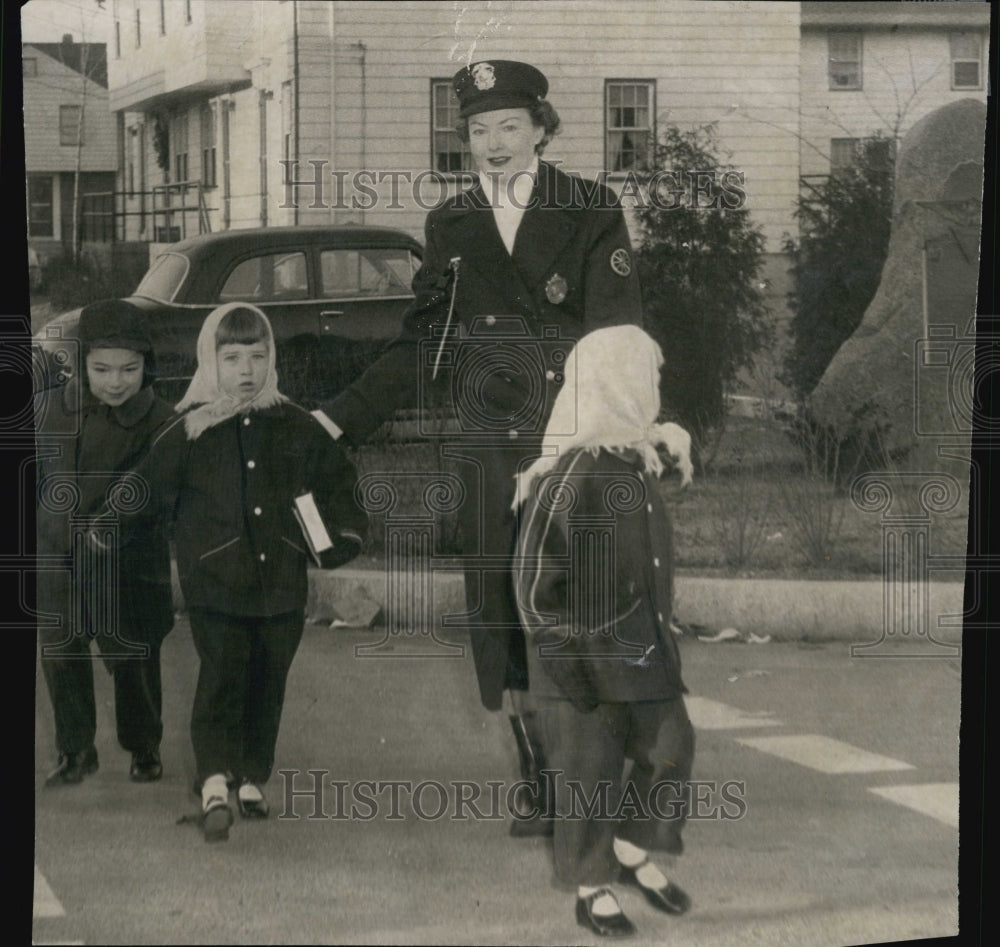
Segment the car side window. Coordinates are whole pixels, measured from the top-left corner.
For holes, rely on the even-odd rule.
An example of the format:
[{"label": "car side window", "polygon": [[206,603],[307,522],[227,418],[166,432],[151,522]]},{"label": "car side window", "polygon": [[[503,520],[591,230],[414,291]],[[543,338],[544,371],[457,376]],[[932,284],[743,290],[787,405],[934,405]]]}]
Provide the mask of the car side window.
[{"label": "car side window", "polygon": [[243,261],[232,270],[219,293],[218,302],[243,301],[261,302],[306,299],[309,295],[305,253],[300,252],[259,255]]},{"label": "car side window", "polygon": [[409,295],[414,269],[412,254],[406,248],[370,248],[361,250],[353,249],[324,250],[320,254],[321,292],[324,297],[396,297]]}]

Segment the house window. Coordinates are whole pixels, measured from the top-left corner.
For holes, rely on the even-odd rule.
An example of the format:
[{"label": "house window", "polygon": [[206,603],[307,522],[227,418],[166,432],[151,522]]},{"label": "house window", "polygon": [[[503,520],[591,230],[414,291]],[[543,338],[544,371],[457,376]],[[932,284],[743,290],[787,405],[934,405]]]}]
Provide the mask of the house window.
[{"label": "house window", "polygon": [[83,130],[81,126],[82,108],[78,105],[60,105],[59,110],[59,129],[60,145],[67,146],[75,146],[83,143]]},{"label": "house window", "polygon": [[22,73],[23,77],[37,77],[37,59],[33,58],[27,58],[22,60]]},{"label": "house window", "polygon": [[135,125],[130,128],[126,155],[127,189],[130,196],[134,195],[137,189],[141,190],[141,171],[142,141],[141,126]]},{"label": "house window", "polygon": [[471,153],[467,144],[460,139],[455,129],[459,121],[459,104],[450,80],[442,80],[434,79],[432,84],[431,123],[432,129],[431,154],[431,165],[437,171],[443,173],[456,173],[471,170],[472,166]]},{"label": "house window", "polygon": [[857,166],[862,155],[867,154],[867,164],[873,168],[890,169],[895,161],[895,141],[890,138],[873,137],[875,138],[834,138],[830,140],[830,174],[834,175]]},{"label": "house window", "polygon": [[830,142],[830,171],[831,175],[850,169],[856,162],[860,140],[856,138],[832,138]]},{"label": "house window", "polygon": [[952,89],[981,89],[981,66],[982,42],[979,35],[972,33],[954,33],[949,36],[952,74]]},{"label": "house window", "polygon": [[652,144],[655,140],[653,120],[655,105],[655,82],[651,80],[607,80],[605,84],[605,112],[606,168],[613,172],[649,169]]},{"label": "house window", "polygon": [[283,168],[283,183],[290,184],[290,163],[294,158],[294,143],[293,139],[294,129],[294,86],[292,80],[282,82],[281,93],[282,135],[282,157],[284,161]]},{"label": "house window", "polygon": [[33,175],[28,177],[28,235],[32,237],[54,237],[53,200],[53,178],[49,176],[37,176]]},{"label": "house window", "polygon": [[862,86],[862,34],[858,32],[837,32],[828,34],[828,64],[829,86],[830,90],[860,90]]},{"label": "house window", "polygon": [[188,116],[186,112],[175,117],[171,138],[174,149],[174,178],[176,182],[183,182],[188,181],[188,174],[189,170],[188,159],[189,139],[188,132]]},{"label": "house window", "polygon": [[216,146],[215,109],[207,103],[202,106],[200,114],[200,140],[202,152],[202,183],[207,187],[213,187],[217,186],[216,167]]},{"label": "house window", "polygon": [[124,150],[125,166],[125,180],[126,190],[129,196],[133,196],[135,189],[135,167],[132,155],[133,155],[134,143],[137,136],[137,129],[133,127],[129,131]]},{"label": "house window", "polygon": [[166,0],[159,0],[159,13],[160,35],[166,35],[166,21],[165,4]]}]

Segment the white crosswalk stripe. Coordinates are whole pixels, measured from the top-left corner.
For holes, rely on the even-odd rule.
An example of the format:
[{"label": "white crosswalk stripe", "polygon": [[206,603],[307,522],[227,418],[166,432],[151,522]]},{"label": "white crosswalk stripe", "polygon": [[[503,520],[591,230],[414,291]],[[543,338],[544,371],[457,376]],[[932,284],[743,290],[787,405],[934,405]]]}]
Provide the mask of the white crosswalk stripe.
[{"label": "white crosswalk stripe", "polygon": [[33,918],[45,917],[58,917],[65,916],[65,912],[39,868],[35,864],[34,873]]},{"label": "white crosswalk stripe", "polygon": [[692,723],[696,729],[707,730],[743,729],[782,726],[783,722],[771,716],[771,712],[751,713],[708,698],[693,696],[684,696],[685,704]]},{"label": "white crosswalk stripe", "polygon": [[[764,735],[733,737],[740,744],[826,774],[856,774],[915,770],[911,764],[867,751],[838,740],[815,734]],[[959,783],[928,783],[880,787],[868,787],[869,791],[889,801],[911,809],[954,827],[958,826],[959,800]],[[696,696],[686,696],[685,701],[691,721],[697,730],[735,730],[779,726],[784,723],[767,712],[750,713],[718,701]]]},{"label": "white crosswalk stripe", "polygon": [[821,772],[831,774],[909,770],[914,768],[911,764],[869,752],[840,741],[816,734],[803,734],[799,735],[736,738],[738,742],[797,764]]},{"label": "white crosswalk stripe", "polygon": [[959,783],[928,783],[924,784],[878,787],[869,787],[869,791],[892,802],[899,804],[936,819],[950,826],[957,828],[959,823]]}]

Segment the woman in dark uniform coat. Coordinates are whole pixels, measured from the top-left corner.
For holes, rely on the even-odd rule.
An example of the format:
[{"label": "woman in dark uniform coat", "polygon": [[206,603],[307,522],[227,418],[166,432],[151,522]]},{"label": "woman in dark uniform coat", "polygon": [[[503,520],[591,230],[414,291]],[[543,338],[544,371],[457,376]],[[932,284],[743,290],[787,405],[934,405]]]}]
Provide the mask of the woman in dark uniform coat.
[{"label": "woman in dark uniform coat", "polygon": [[[570,176],[538,158],[559,127],[559,118],[545,98],[549,85],[540,71],[525,63],[497,60],[473,63],[458,72],[453,81],[460,105],[460,135],[468,141],[480,180],[427,215],[425,258],[413,284],[415,295],[400,336],[359,380],[323,408],[339,429],[358,445],[399,408],[419,405],[424,381],[448,388],[458,415],[460,432],[445,449],[460,465],[467,495],[460,515],[471,639],[482,702],[488,710],[501,710],[503,690],[510,690],[523,777],[533,781],[542,762],[532,715],[522,702],[528,685],[525,645],[512,593],[510,570],[516,520],[511,509],[515,474],[537,456],[552,403],[563,381],[562,368],[574,341],[593,329],[612,324],[641,324],[641,300],[625,219],[614,195],[601,185]],[[514,822],[513,834],[528,834],[548,827],[527,819]]]}]

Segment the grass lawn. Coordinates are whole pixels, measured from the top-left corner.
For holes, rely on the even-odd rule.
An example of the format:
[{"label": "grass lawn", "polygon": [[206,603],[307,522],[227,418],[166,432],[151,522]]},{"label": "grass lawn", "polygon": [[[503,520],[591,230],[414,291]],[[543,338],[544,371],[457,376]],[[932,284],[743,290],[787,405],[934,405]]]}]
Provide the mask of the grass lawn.
[{"label": "grass lawn", "polygon": [[[676,474],[667,474],[659,485],[674,521],[676,566],[687,574],[783,578],[879,578],[883,573],[884,513],[863,511],[846,490],[837,490],[825,477],[806,475],[802,452],[775,423],[749,418],[731,418],[721,439],[707,451],[707,469],[683,490]],[[440,472],[455,473],[455,468],[439,464],[437,444],[422,442],[400,444],[385,442],[365,446],[353,454],[360,475],[384,473],[397,492],[392,517],[423,512],[422,496]],[[921,514],[914,486],[897,490],[889,516],[909,515],[908,528],[927,528],[927,551],[933,555],[965,555],[967,528],[967,486],[965,482],[954,508],[945,513]],[[456,551],[457,529],[452,513],[435,515],[435,554],[448,555]],[[385,513],[372,514],[372,534],[366,556],[357,564],[382,564]]]}]

